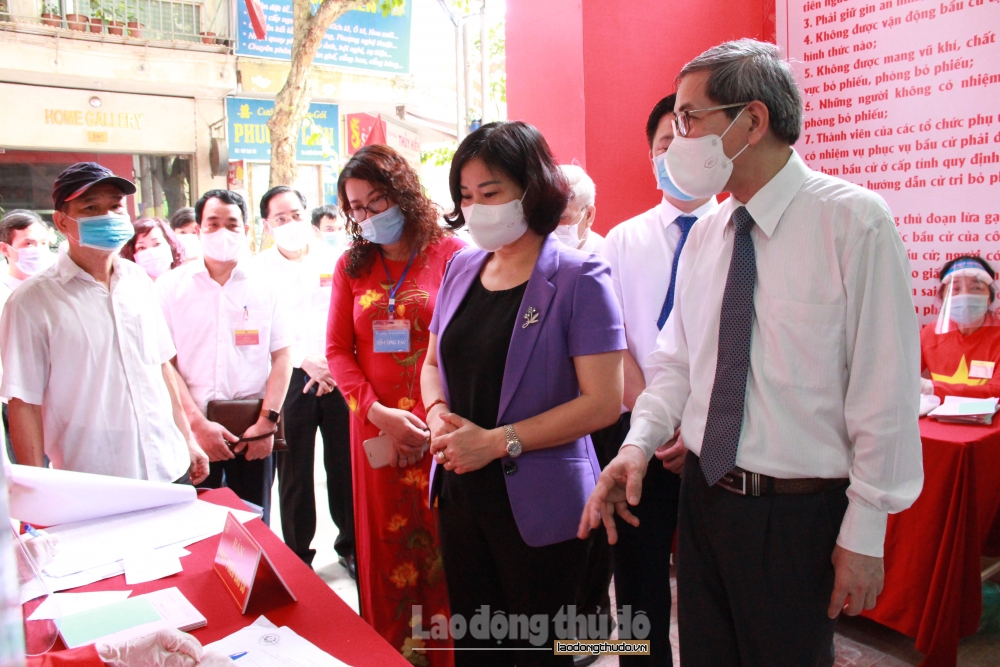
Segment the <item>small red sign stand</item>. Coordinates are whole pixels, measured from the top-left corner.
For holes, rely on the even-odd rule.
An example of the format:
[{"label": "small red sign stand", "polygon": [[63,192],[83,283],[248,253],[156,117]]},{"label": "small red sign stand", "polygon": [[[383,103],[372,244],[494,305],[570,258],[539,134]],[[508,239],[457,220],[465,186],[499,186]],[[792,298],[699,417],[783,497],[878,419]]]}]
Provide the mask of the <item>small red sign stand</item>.
[{"label": "small red sign stand", "polygon": [[296,602],[297,598],[282,578],[262,548],[233,514],[229,512],[214,562],[214,569],[237,606],[244,615],[251,609],[251,597],[253,593],[253,612],[257,613],[290,602]]}]

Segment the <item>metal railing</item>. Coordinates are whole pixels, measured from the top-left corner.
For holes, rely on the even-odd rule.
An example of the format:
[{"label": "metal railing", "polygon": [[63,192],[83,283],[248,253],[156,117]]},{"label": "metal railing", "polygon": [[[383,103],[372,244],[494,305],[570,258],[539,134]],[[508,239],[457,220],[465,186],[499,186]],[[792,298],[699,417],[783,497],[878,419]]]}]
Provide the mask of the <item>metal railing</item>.
[{"label": "metal railing", "polygon": [[230,28],[229,3],[223,0],[0,0],[0,29],[21,30],[37,33],[44,32],[57,32],[63,36],[90,39],[119,38],[123,41],[183,42],[191,46],[197,45],[232,48],[233,32]]}]

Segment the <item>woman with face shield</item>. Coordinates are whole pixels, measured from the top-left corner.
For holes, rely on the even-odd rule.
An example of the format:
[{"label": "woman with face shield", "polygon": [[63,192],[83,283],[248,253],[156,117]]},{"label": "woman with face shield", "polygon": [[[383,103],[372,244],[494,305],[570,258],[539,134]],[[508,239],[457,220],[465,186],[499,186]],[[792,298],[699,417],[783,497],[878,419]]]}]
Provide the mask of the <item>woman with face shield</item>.
[{"label": "woman with face shield", "polygon": [[996,301],[995,273],[989,263],[979,257],[961,256],[946,263],[940,271],[941,283],[938,292],[940,309],[936,323],[925,326],[921,333],[922,367],[922,393],[935,395],[942,399],[947,395],[975,398],[1000,397],[1000,372],[994,372],[1000,360],[1000,318],[994,308]]}]

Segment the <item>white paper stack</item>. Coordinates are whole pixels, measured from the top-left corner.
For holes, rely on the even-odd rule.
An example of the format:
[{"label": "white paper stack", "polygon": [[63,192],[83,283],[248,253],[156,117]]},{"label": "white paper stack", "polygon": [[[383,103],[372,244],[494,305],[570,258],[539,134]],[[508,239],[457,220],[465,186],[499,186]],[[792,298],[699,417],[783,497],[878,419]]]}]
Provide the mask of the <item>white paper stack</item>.
[{"label": "white paper stack", "polygon": [[929,415],[941,422],[971,424],[991,424],[992,419],[998,408],[998,398],[977,399],[953,396],[946,396],[941,406],[931,411]]},{"label": "white paper stack", "polygon": [[253,624],[229,636],[211,644],[206,645],[204,649],[216,651],[224,655],[239,655],[236,664],[245,667],[349,667],[348,665],[325,652],[287,627],[276,627],[262,616]]},{"label": "white paper stack", "polygon": [[41,569],[46,589],[37,579],[21,588],[22,603],[48,593],[75,588],[118,575],[126,571],[124,560],[132,564],[129,580],[134,584],[159,578],[179,571],[178,555],[184,555],[183,547],[221,533],[229,511],[244,523],[258,516],[251,512],[235,510],[198,500],[193,487],[15,465],[11,477],[11,515],[16,519],[48,527],[47,532],[59,539],[56,556]]}]

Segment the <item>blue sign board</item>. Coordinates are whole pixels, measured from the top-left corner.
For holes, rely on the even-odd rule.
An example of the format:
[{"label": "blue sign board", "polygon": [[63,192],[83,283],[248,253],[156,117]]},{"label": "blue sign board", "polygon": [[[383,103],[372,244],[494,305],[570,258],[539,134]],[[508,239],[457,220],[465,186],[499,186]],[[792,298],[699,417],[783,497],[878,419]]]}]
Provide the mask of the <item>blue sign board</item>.
[{"label": "blue sign board", "polygon": [[[271,159],[270,133],[267,123],[273,113],[274,101],[270,100],[230,97],[226,101],[226,108],[230,159],[266,162]],[[309,106],[309,119],[303,123],[299,133],[296,160],[301,163],[327,163],[339,150],[339,127],[338,104],[314,103]]]},{"label": "blue sign board", "polygon": [[[404,74],[409,72],[411,13],[411,2],[407,0],[403,6],[392,11],[390,15],[383,17],[378,1],[374,0],[343,15],[328,29],[313,64]],[[293,40],[293,21],[292,0],[265,0],[261,3],[266,17],[267,35],[264,40],[257,40],[250,22],[245,0],[236,0],[238,28],[236,50],[237,55],[290,61]]]}]

